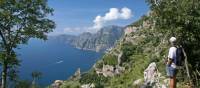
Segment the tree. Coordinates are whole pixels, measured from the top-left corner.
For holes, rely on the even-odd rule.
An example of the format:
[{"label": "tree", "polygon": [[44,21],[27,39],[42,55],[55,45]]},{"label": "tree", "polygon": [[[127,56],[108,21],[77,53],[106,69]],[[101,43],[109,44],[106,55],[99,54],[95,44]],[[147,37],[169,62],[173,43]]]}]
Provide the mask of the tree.
[{"label": "tree", "polygon": [[[153,20],[155,23],[155,28],[159,30],[158,31],[164,32],[165,34],[169,34],[169,36],[174,36],[178,38],[179,42],[179,44],[181,44],[185,50],[187,54],[188,60],[189,63],[193,65],[189,66],[191,67],[191,71],[197,71],[197,73],[200,69],[200,54],[199,56],[200,48],[200,24],[200,4],[199,0],[146,0],[148,3],[151,9],[151,13],[150,15]],[[200,75],[197,77],[195,78],[200,78]]]},{"label": "tree", "polygon": [[19,44],[27,44],[28,40],[31,38],[47,39],[47,33],[52,32],[55,27],[55,23],[51,20],[46,17],[50,14],[52,15],[53,9],[48,6],[47,4],[47,0],[0,0],[0,48],[0,52],[1,59],[0,57],[0,62],[2,65],[2,70],[3,68],[2,75],[2,88],[6,88],[7,74],[10,68],[12,68],[19,64],[19,60],[16,58],[16,54],[14,50],[15,49],[16,49]]},{"label": "tree", "polygon": [[41,78],[42,77],[42,73],[37,71],[34,71],[34,73],[33,71],[31,75],[33,80],[32,79],[32,84],[33,88],[36,88],[33,86],[36,86],[36,80]]}]

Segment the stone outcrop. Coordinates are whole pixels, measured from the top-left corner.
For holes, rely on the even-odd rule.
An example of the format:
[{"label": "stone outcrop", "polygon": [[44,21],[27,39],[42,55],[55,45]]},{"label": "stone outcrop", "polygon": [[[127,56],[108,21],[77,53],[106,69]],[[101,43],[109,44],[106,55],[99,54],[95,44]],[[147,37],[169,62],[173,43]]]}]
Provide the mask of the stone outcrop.
[{"label": "stone outcrop", "polygon": [[136,31],[137,29],[138,31],[138,27],[133,27],[135,26],[131,27],[126,27],[124,31],[124,34],[127,35],[131,33]]},{"label": "stone outcrop", "polygon": [[137,85],[136,86],[141,84],[143,82],[142,79],[138,79],[134,81],[133,84],[133,85]]},{"label": "stone outcrop", "polygon": [[62,80],[55,80],[53,84],[52,83],[51,88],[60,88],[60,86],[65,82]]},{"label": "stone outcrop", "polygon": [[111,77],[114,76],[114,67],[109,65],[103,65],[102,72],[105,77],[109,77],[107,76]]},{"label": "stone outcrop", "polygon": [[161,72],[160,74],[157,68],[157,66],[155,62],[151,62],[153,63],[150,63],[148,67],[145,69],[144,74],[144,86],[143,84],[142,88],[150,88],[148,87],[155,88],[167,88],[169,80],[167,79],[165,79],[161,80],[162,76],[161,78]]},{"label": "stone outcrop", "polygon": [[155,62],[154,62],[150,64],[149,64],[148,68],[145,69],[144,74],[144,78],[145,84],[147,84],[151,85],[159,81],[158,79],[159,75],[159,73]]},{"label": "stone outcrop", "polygon": [[118,75],[124,72],[125,70],[125,68],[123,67],[118,66],[118,65],[114,67],[115,66],[107,65],[103,65],[103,68],[102,69],[96,68],[95,69],[96,73],[99,75],[103,75],[105,77],[113,77],[114,75]]},{"label": "stone outcrop", "polygon": [[71,80],[77,80],[81,78],[81,72],[79,67],[76,72],[75,71],[74,75],[69,78]]},{"label": "stone outcrop", "polygon": [[118,62],[118,66],[120,66],[121,62],[121,58],[123,54],[123,52],[120,52],[120,53],[117,58]]},{"label": "stone outcrop", "polygon": [[95,86],[92,82],[92,84],[85,84],[81,85],[81,88],[95,88]]}]

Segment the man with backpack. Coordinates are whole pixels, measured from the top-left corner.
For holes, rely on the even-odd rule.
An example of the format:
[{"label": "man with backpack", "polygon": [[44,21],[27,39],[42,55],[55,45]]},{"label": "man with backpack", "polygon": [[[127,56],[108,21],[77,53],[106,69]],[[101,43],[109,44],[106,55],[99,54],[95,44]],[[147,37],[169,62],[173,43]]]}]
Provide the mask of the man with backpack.
[{"label": "man with backpack", "polygon": [[182,52],[182,48],[177,46],[177,39],[175,37],[171,37],[169,40],[171,44],[171,46],[169,50],[167,61],[166,66],[167,74],[170,78],[170,88],[176,88],[176,80],[177,66],[180,66],[182,63],[181,64],[183,56]]}]

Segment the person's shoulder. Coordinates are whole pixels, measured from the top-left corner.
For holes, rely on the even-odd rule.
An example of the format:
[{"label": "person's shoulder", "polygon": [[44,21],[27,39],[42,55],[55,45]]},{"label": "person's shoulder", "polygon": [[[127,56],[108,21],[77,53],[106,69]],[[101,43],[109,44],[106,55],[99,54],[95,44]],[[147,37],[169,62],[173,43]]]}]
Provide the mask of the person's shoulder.
[{"label": "person's shoulder", "polygon": [[171,50],[178,49],[176,47],[172,46],[171,48],[170,46],[170,50],[173,49]]},{"label": "person's shoulder", "polygon": [[169,52],[174,52],[178,49],[176,47],[170,47]]}]

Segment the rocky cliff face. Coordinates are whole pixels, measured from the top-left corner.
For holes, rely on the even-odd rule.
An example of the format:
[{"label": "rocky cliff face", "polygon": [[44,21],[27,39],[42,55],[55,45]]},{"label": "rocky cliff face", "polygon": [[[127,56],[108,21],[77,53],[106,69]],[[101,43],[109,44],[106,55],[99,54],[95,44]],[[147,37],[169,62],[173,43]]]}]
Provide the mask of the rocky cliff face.
[{"label": "rocky cliff face", "polygon": [[77,37],[73,35],[69,35],[61,34],[63,35],[53,36],[49,36],[50,39],[56,40],[60,42],[69,43],[70,43]]},{"label": "rocky cliff face", "polygon": [[103,28],[98,31],[98,32],[94,34],[88,33],[84,33],[75,38],[73,42],[71,44],[77,48],[85,50],[90,50],[98,52],[104,51],[109,48],[113,46],[117,40],[121,39],[120,38],[124,33],[123,28],[118,26],[113,26],[113,25],[111,26],[103,27]]},{"label": "rocky cliff face", "polygon": [[113,25],[109,26],[107,26],[102,28],[96,33],[92,33],[86,32],[81,34],[77,36],[65,35],[60,35],[55,37],[58,39],[64,41],[69,44],[79,49],[85,50],[89,50],[98,52],[102,52],[105,51],[113,46],[117,40],[119,40],[122,36],[123,34],[124,36],[124,28],[122,27],[117,26]]}]

